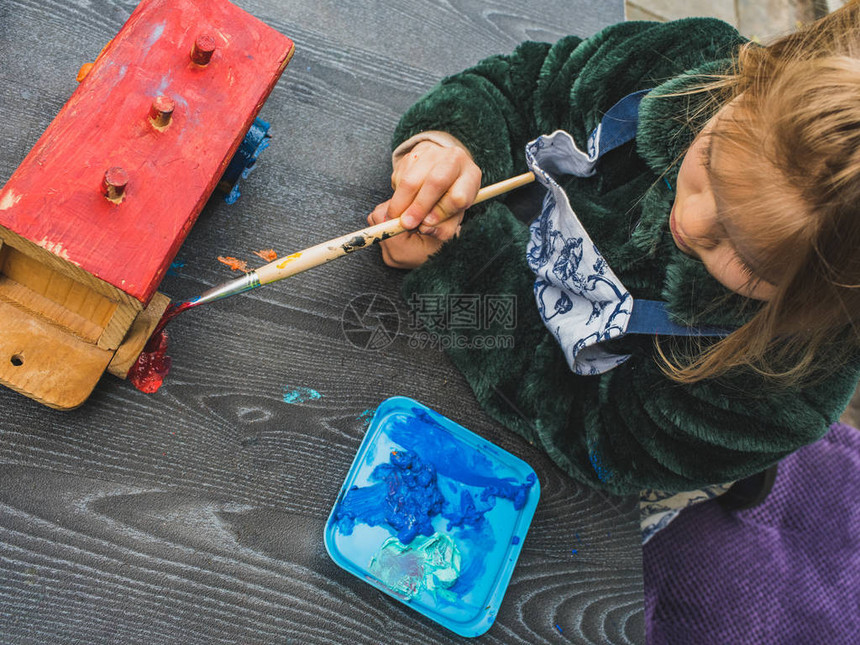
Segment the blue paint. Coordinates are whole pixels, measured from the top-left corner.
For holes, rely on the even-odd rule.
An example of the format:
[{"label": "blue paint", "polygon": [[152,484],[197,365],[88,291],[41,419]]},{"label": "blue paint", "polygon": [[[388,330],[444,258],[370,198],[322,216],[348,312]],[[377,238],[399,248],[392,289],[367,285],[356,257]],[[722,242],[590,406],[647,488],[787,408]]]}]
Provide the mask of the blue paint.
[{"label": "blue paint", "polygon": [[246,134],[243,140],[227,167],[219,183],[219,187],[226,193],[225,200],[229,205],[236,202],[240,196],[239,184],[241,179],[245,179],[255,167],[260,154],[269,146],[271,136],[269,123],[257,117]]},{"label": "blue paint", "polygon": [[578,553],[577,549],[572,549],[571,551],[573,555],[576,555]]},{"label": "blue paint", "polygon": [[313,389],[305,387],[300,387],[292,390],[285,388],[283,397],[283,401],[288,404],[297,404],[322,398],[322,394]]},{"label": "blue paint", "polygon": [[155,97],[167,94],[167,89],[170,85],[172,81],[172,72],[167,72],[161,79],[160,83],[153,93],[154,98]]},{"label": "blue paint", "polygon": [[558,631],[563,634],[563,631],[561,627],[557,624],[555,626]]},{"label": "blue paint", "polygon": [[[465,451],[451,441],[451,434],[438,421],[445,418],[429,410],[414,408],[411,416],[403,415],[393,420],[389,432],[391,439],[398,443],[409,442],[415,451],[437,465],[439,474],[456,480],[466,485],[482,488],[481,501],[487,501],[493,498],[502,498],[512,500],[515,510],[522,509],[528,496],[528,491],[534,484],[536,478],[533,472],[528,475],[525,483],[518,483],[514,478],[497,478],[495,463],[486,455],[478,451]],[[415,432],[415,420],[419,421],[421,432]]]},{"label": "blue paint", "polygon": [[[390,438],[398,444],[411,443],[413,450],[392,451],[390,463],[376,466],[369,479],[380,483],[364,488],[355,486],[348,491],[335,511],[335,518],[341,531],[348,536],[356,522],[378,527],[386,524],[395,530],[401,542],[407,544],[417,535],[433,534],[432,520],[440,513],[448,522],[447,531],[457,528],[482,529],[485,513],[494,507],[496,498],[511,500],[516,511],[522,509],[536,478],[531,472],[523,484],[494,476],[495,466],[491,460],[478,452],[463,451],[450,442],[450,436],[436,419],[423,410],[414,408],[414,416],[421,424],[421,432],[415,432],[409,417],[398,418],[389,430]],[[477,509],[471,491],[461,490],[458,504],[448,503],[443,513],[444,499],[437,486],[437,467],[439,473],[466,485],[481,488],[480,500],[489,504]],[[450,490],[457,490],[452,480]]]},{"label": "blue paint", "polygon": [[436,471],[433,465],[424,463],[415,453],[405,450],[391,452],[390,462],[377,465],[369,479],[379,483],[363,488],[355,486],[350,489],[338,505],[335,515],[339,530],[345,535],[350,535],[356,522],[372,526],[389,526],[394,530],[399,541],[407,545],[418,535],[431,535],[436,532],[431,522],[442,510],[444,499],[436,484]]},{"label": "blue paint", "polygon": [[443,513],[443,517],[448,520],[447,530],[450,531],[455,527],[471,527],[478,528],[482,527],[485,520],[484,513],[493,506],[490,506],[481,510],[477,510],[471,493],[465,490],[461,492],[459,505],[445,513]]},{"label": "blue paint", "polygon": [[[335,562],[361,579],[398,598],[417,611],[464,636],[480,636],[493,622],[514,568],[538,500],[540,487],[532,469],[519,459],[411,399],[396,397],[386,400],[374,414],[326,525],[325,546]],[[454,563],[453,549],[445,547],[447,540],[456,547],[460,560]],[[368,410],[358,418],[370,416]]]},{"label": "blue paint", "polygon": [[181,269],[185,267],[186,262],[177,260],[172,262],[165,275],[172,276],[179,276]]},{"label": "blue paint", "polygon": [[598,452],[593,442],[589,442],[588,448],[589,452],[589,460],[592,467],[601,482],[607,482],[613,479],[615,475],[613,470],[604,465],[602,458]]}]

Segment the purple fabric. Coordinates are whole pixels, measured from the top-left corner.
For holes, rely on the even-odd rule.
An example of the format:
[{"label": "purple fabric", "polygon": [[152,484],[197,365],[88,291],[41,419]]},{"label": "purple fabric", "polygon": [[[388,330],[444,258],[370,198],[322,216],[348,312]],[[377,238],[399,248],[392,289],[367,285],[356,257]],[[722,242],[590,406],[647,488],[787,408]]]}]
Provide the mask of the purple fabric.
[{"label": "purple fabric", "polygon": [[644,547],[646,631],[650,645],[688,643],[707,644],[798,643],[860,643],[860,430],[835,423],[825,437],[781,461],[773,489],[762,505],[745,511],[727,512],[714,500],[685,509],[668,527],[654,536]]}]

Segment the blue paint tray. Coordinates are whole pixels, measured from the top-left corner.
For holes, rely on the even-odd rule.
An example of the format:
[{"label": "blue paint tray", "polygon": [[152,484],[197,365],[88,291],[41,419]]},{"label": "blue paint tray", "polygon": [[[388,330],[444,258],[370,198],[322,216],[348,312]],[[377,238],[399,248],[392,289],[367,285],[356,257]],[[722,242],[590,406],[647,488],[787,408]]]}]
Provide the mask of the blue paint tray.
[{"label": "blue paint tray", "polygon": [[326,524],[324,542],[329,554],[339,566],[457,634],[470,637],[479,636],[492,626],[538,503],[540,485],[532,468],[520,459],[410,398],[395,397],[385,400],[376,411]]}]

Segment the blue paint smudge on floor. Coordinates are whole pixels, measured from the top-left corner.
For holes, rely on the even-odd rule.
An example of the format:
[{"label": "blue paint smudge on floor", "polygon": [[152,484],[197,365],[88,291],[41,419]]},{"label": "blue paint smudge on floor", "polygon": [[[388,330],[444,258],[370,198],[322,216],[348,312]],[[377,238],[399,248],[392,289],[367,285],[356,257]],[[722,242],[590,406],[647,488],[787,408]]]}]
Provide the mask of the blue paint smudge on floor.
[{"label": "blue paint smudge on floor", "polygon": [[285,386],[283,398],[283,401],[288,404],[297,404],[322,398],[322,394],[312,388],[302,387],[292,389]]},{"label": "blue paint smudge on floor", "polygon": [[172,262],[170,266],[167,270],[166,275],[171,276],[179,276],[181,269],[185,266],[186,262],[177,260]]}]

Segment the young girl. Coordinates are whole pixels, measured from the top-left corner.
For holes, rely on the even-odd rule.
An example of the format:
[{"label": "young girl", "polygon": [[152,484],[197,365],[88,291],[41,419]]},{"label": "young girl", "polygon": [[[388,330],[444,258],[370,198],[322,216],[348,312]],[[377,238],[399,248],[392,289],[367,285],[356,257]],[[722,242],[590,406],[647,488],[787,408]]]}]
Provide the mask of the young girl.
[{"label": "young girl", "polygon": [[[512,55],[492,57],[436,86],[404,115],[395,133],[391,198],[368,217],[370,224],[399,216],[412,231],[382,243],[383,260],[390,266],[413,269],[405,278],[404,295],[413,305],[430,296],[515,295],[516,329],[505,332],[500,324],[452,330],[437,310],[423,321],[433,331],[457,336],[448,352],[489,414],[547,451],[560,467],[580,481],[623,495],[650,489],[676,492],[726,484],[762,471],[825,433],[847,404],[860,376],[857,324],[860,308],[860,2],[853,1],[839,11],[765,48],[743,40],[732,27],[710,18],[661,23],[630,22],[613,26],[586,40],[570,36],[553,45],[525,42]],[[561,128],[571,135],[578,154],[592,160],[608,129],[606,114],[621,101],[639,101],[630,140],[616,145],[578,176],[543,171],[541,152],[559,142],[545,137],[529,147],[529,160],[554,197],[528,214],[532,231],[508,208],[515,194],[468,209],[480,187],[526,171],[526,143]],[[602,364],[582,366],[582,343],[555,323],[578,306],[570,285],[590,281],[580,292],[591,295],[595,283],[609,284],[607,300],[591,298],[594,317],[605,317],[609,301],[614,315],[645,301],[659,301],[679,328],[694,329],[692,336],[622,333],[608,323],[597,336]],[[476,337],[513,332],[514,346],[488,350]],[[592,246],[591,276],[576,273]],[[727,329],[725,337],[696,335],[703,327]]]}]

